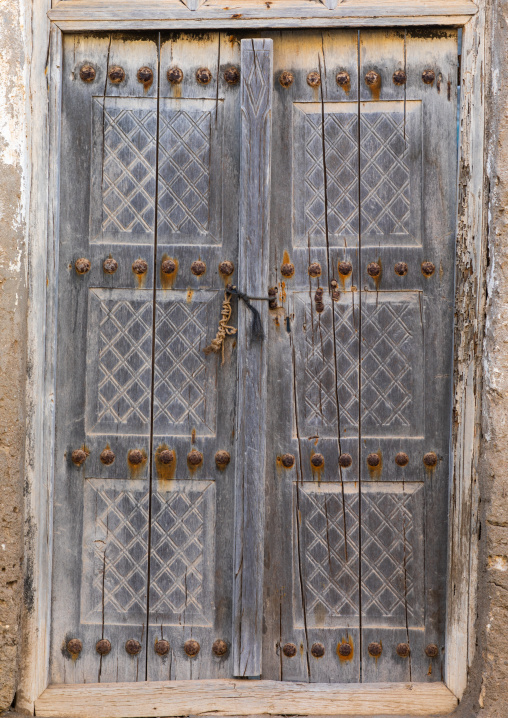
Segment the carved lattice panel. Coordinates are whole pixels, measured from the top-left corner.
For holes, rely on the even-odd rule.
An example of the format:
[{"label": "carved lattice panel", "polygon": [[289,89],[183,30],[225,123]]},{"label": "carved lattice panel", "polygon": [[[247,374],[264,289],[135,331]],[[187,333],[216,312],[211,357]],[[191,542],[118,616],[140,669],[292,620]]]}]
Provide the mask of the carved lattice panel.
[{"label": "carved lattice panel", "polygon": [[91,216],[92,240],[113,242],[148,243],[152,241],[155,217],[155,181],[157,118],[156,102],[150,98],[124,98],[109,97],[93,100],[93,160],[91,199]]},{"label": "carved lattice panel", "polygon": [[214,332],[214,326],[220,313],[219,293],[215,292],[197,292],[190,302],[186,292],[175,291],[169,296],[160,296],[157,302],[155,344],[154,423],[154,433],[175,435],[188,433],[193,429],[203,434],[213,434],[215,430],[215,392],[213,388],[217,364],[212,356],[209,360],[203,351]]},{"label": "carved lattice panel", "polygon": [[168,492],[156,492],[152,499],[150,600],[151,620],[156,624],[162,622],[172,625],[189,625],[212,626],[212,615],[215,509],[215,486],[212,482],[196,481],[176,481]]},{"label": "carved lattice panel", "polygon": [[362,431],[365,436],[419,436],[423,431],[423,419],[419,399],[423,391],[423,366],[424,356],[421,297],[419,292],[365,292],[362,296]]},{"label": "carved lattice panel", "polygon": [[[295,309],[295,340],[298,383],[297,385],[299,417],[300,425],[307,434],[319,430],[321,436],[336,436],[340,423],[340,433],[344,434],[358,426],[358,326],[359,313],[355,308],[353,293],[343,293],[338,301],[332,302],[326,297],[324,311],[318,314],[313,309],[308,292],[294,293]],[[339,416],[337,416],[337,398],[339,406]]]},{"label": "carved lattice panel", "polygon": [[[349,103],[335,104],[326,102],[324,110],[324,124],[320,105],[313,103],[297,103],[294,108],[295,151],[293,164],[295,200],[295,244],[306,246],[309,240],[315,245],[326,245],[326,227],[328,231],[328,241],[332,240],[332,244],[342,243],[341,238],[347,238],[348,245],[356,241],[358,233],[358,117],[356,105]],[[323,135],[326,167],[326,205],[325,200],[325,174],[323,156]],[[328,215],[325,223],[325,210]]]},{"label": "carved lattice panel", "polygon": [[[308,627],[325,626],[329,627],[358,625],[359,605],[359,569],[358,546],[359,523],[358,514],[358,488],[346,483],[342,493],[340,485],[305,483],[294,487],[294,491],[298,493],[299,518],[295,520],[294,562],[297,566],[299,539],[302,564],[302,575],[306,612],[306,622]],[[299,569],[294,572],[295,581],[294,590],[297,625],[304,626],[300,606]],[[300,538],[296,535],[299,526]]]}]

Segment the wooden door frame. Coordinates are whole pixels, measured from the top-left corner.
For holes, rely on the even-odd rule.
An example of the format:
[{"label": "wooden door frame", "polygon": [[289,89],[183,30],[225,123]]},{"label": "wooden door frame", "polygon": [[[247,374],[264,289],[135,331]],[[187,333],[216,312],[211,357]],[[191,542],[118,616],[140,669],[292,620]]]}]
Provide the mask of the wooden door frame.
[{"label": "wooden door frame", "polygon": [[[410,693],[408,684],[365,684],[333,687],[335,695],[323,687],[258,682],[221,681],[213,697],[208,681],[199,682],[210,707],[229,715],[287,712],[287,705],[296,705],[300,714],[382,714],[386,703],[388,712],[418,715],[452,710],[463,694],[474,655],[478,542],[478,479],[482,370],[481,359],[486,296],[485,104],[488,51],[485,44],[486,0],[390,0],[348,0],[333,7],[337,0],[322,0],[322,7],[311,0],[294,0],[279,11],[258,0],[235,0],[234,5],[208,7],[197,0],[188,0],[188,9],[178,0],[145,3],[62,0],[50,8],[48,3],[33,0],[29,36],[32,52],[29,85],[29,199],[28,253],[29,281],[27,414],[25,490],[25,597],[20,681],[17,696],[17,708],[33,713],[36,700],[48,687],[51,604],[52,508],[54,461],[54,416],[58,266],[58,214],[61,90],[62,76],[62,33],[71,31],[256,28],[402,27],[432,25],[462,27],[462,53],[455,306],[455,334],[450,499],[450,520],[445,670],[444,684],[414,684]],[[126,700],[118,704],[118,688],[112,684],[94,687],[94,700],[100,701],[102,716],[180,715],[204,709],[202,704],[188,700],[197,690],[187,691],[181,682],[120,685]],[[91,687],[68,686],[57,695],[54,689],[47,690],[37,707],[41,715],[58,715],[47,711],[48,699],[59,705],[62,716],[83,715],[84,688],[91,697]],[[154,707],[140,714],[139,704]],[[93,700],[86,709],[94,710]]]}]

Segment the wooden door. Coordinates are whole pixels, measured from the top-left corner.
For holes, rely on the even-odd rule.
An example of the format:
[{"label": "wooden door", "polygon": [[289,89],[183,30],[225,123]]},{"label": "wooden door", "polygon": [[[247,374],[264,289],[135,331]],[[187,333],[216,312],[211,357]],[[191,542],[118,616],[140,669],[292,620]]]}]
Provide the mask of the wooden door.
[{"label": "wooden door", "polygon": [[239,58],[239,46],[217,33],[200,35],[157,34],[147,35],[64,36],[64,48],[59,281],[59,321],[53,599],[52,644],[52,682],[128,681],[231,676],[235,382],[236,368],[234,340],[227,343],[222,354],[203,352],[217,333],[226,282],[235,281],[238,259],[238,204],[235,200],[239,169],[239,76],[232,69]]},{"label": "wooden door", "polygon": [[[246,39],[230,33],[64,36],[61,138],[59,280],[51,681],[68,683],[242,677],[321,682],[440,680],[444,633],[453,298],[456,137],[456,31],[339,31],[251,33]],[[216,335],[221,315],[238,333],[225,338],[224,353],[204,352]],[[250,306],[224,290],[231,282],[250,300]],[[261,332],[252,330],[252,306],[259,312]]]},{"label": "wooden door", "polygon": [[328,682],[441,680],[444,645],[448,475],[453,310],[457,47],[455,31],[340,31],[274,35],[274,107],[273,111],[270,285],[277,290],[277,308],[272,309],[269,331],[265,556],[265,626],[262,675],[269,678]]}]

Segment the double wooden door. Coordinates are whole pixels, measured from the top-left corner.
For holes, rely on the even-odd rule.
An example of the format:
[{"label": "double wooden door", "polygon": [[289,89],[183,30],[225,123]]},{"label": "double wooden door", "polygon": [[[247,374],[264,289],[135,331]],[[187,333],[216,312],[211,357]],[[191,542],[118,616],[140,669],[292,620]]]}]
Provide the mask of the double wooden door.
[{"label": "double wooden door", "polygon": [[[59,280],[51,681],[94,682],[244,677],[321,682],[440,680],[444,644],[448,476],[453,310],[457,47],[455,31],[340,31],[237,33],[64,36],[59,225]],[[217,352],[208,351],[222,320],[227,329]],[[227,291],[229,284],[250,298],[251,305]],[[262,332],[254,331],[252,307],[258,311]]]}]

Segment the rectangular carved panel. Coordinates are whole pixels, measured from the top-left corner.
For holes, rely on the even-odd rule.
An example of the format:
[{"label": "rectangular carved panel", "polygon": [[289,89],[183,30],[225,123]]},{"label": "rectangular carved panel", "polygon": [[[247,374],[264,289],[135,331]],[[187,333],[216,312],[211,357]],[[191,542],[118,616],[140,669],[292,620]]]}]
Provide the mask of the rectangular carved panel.
[{"label": "rectangular carved panel", "polygon": [[220,241],[220,218],[222,195],[221,177],[222,131],[222,101],[200,100],[178,100],[162,99],[160,107],[158,226],[158,238],[161,243],[185,243],[214,244]]},{"label": "rectangular carved panel", "polygon": [[362,435],[367,436],[418,436],[424,433],[421,399],[424,395],[424,356],[421,296],[419,292],[362,292],[362,341],[361,360],[362,382]]},{"label": "rectangular carved panel", "polygon": [[91,241],[147,243],[152,241],[155,215],[155,178],[157,123],[157,105],[155,100],[150,98],[128,98],[107,97],[93,99],[93,143],[91,189]]},{"label": "rectangular carved panel", "polygon": [[150,606],[151,622],[156,624],[212,626],[214,586],[215,487],[214,482],[198,481],[175,481],[168,492],[159,491],[154,494],[152,502],[150,596]]},{"label": "rectangular carved panel", "polygon": [[119,290],[95,289],[89,292],[89,326],[93,328],[87,333],[87,433],[121,433],[125,434],[148,433],[150,421],[151,363],[152,343],[152,290]]},{"label": "rectangular carved panel", "polygon": [[[301,628],[304,624],[301,609],[301,588],[299,584],[302,579],[306,613],[307,627],[324,627],[357,626],[359,613],[359,569],[358,546],[359,525],[358,516],[358,487],[352,484],[344,484],[343,493],[341,485],[326,483],[302,483],[294,486],[295,507],[294,518],[294,544],[293,548],[294,562],[293,586],[296,624]],[[301,567],[297,566],[300,559]]]},{"label": "rectangular carved panel", "polygon": [[[357,238],[359,225],[358,216],[358,109],[355,103],[324,103],[324,123],[320,103],[295,103],[294,108],[294,150],[293,167],[295,222],[294,246],[306,246],[310,241],[313,246],[326,245],[325,200],[325,164],[326,168],[326,194],[328,213],[328,239],[333,245],[344,244],[341,238],[346,238],[349,245]],[[323,136],[325,157],[323,159]]]},{"label": "rectangular carved panel", "polygon": [[[358,425],[358,382],[359,364],[358,333],[359,309],[357,295],[349,292],[341,293],[339,300],[332,303],[327,299],[323,313],[316,313],[309,292],[294,293],[295,328],[294,337],[296,352],[296,375],[299,418],[299,424],[303,433],[318,433],[324,437],[335,437],[340,429],[340,435],[351,435],[351,429],[356,430]],[[339,406],[339,416],[337,416],[337,398]]]},{"label": "rectangular carved panel", "polygon": [[220,297],[218,292],[199,291],[189,300],[187,292],[176,291],[158,297],[156,311],[154,410],[154,433],[162,435],[189,434],[194,428],[201,434],[214,435],[216,422],[215,384],[217,367],[217,354],[206,356],[203,350],[215,334],[220,312]]}]

